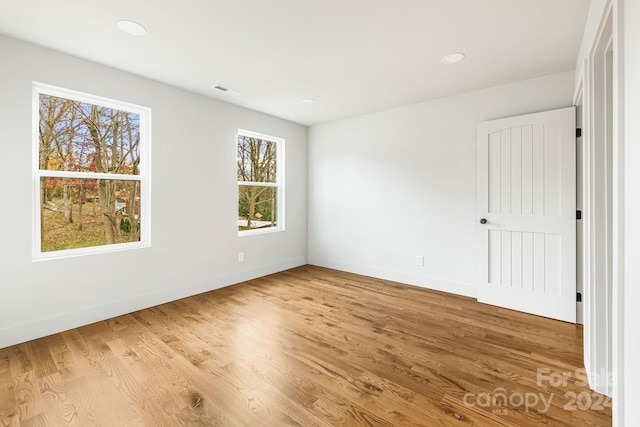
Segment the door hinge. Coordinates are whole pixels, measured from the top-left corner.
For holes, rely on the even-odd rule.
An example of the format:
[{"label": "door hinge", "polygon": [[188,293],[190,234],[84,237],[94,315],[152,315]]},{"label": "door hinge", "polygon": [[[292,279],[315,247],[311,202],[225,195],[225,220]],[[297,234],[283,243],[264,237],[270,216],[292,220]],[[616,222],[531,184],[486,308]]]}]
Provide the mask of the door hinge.
[{"label": "door hinge", "polygon": [[577,210],[576,213],[576,218],[577,220],[581,220],[582,218],[582,214],[581,210]]},{"label": "door hinge", "polygon": [[576,128],[576,138],[580,138],[582,135],[582,129],[580,128]]},{"label": "door hinge", "polygon": [[582,302],[582,294],[578,292],[577,295],[577,299],[576,297],[577,302]]}]

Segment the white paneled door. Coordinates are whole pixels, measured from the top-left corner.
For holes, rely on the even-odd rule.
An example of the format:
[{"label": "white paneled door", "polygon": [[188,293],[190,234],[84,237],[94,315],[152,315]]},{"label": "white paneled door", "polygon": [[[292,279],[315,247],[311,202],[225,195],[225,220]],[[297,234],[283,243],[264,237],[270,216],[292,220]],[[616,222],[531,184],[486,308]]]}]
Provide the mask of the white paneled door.
[{"label": "white paneled door", "polygon": [[478,202],[477,206],[478,254],[478,301],[512,309],[570,322],[576,322],[576,234],[575,107],[483,122],[478,124]]}]

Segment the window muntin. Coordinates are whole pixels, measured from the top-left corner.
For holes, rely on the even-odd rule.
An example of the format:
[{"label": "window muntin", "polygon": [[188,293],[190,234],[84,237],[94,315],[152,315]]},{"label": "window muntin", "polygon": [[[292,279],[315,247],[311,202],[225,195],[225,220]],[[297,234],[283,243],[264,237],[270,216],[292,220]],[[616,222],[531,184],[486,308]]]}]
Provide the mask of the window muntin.
[{"label": "window muntin", "polygon": [[34,207],[34,259],[53,258],[149,246],[149,197],[150,109],[143,107],[46,85],[34,83],[34,182],[35,186]]},{"label": "window muntin", "polygon": [[283,208],[284,202],[283,179],[284,157],[284,139],[243,130],[239,130],[237,137],[238,220],[238,229],[239,235],[253,234],[266,232],[284,230]]}]

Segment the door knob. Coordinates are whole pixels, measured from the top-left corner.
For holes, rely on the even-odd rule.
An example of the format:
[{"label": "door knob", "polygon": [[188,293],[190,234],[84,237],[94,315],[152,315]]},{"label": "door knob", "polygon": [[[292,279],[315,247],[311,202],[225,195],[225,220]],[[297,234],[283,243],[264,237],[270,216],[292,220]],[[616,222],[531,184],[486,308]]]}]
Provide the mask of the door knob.
[{"label": "door knob", "polygon": [[486,224],[487,223],[487,219],[485,218],[481,218],[479,222],[482,224]]}]

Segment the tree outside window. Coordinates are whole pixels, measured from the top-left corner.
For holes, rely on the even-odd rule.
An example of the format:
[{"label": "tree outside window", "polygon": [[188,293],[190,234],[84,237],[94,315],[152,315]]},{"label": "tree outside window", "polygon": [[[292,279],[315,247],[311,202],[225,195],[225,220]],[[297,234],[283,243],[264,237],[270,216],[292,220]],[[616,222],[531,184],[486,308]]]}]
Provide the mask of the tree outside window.
[{"label": "tree outside window", "polygon": [[238,230],[240,235],[269,231],[283,230],[283,184],[282,179],[284,139],[273,137],[239,129],[237,137],[237,168],[238,190]]},{"label": "tree outside window", "polygon": [[35,258],[44,258],[97,252],[148,245],[148,203],[149,185],[148,148],[149,111],[145,108],[40,84],[34,84],[34,102],[37,107],[34,134],[37,156],[34,166],[37,190],[35,199],[37,206],[34,254]]}]

